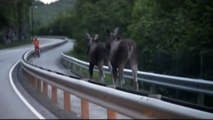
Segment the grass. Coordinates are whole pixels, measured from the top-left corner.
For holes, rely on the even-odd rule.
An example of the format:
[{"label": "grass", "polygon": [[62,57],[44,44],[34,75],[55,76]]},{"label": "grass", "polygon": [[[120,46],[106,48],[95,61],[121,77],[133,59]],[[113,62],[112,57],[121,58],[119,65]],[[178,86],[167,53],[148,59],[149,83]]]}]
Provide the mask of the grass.
[{"label": "grass", "polygon": [[73,51],[75,50],[72,50],[66,53],[65,54],[69,56],[71,56],[84,61],[87,61],[86,53],[84,54],[79,54],[76,52]]},{"label": "grass", "polygon": [[[84,68],[79,68],[79,67],[74,70],[74,71],[81,74],[83,76],[89,78],[89,73],[88,69]],[[105,73],[104,83],[108,84],[112,84],[111,75]],[[93,78],[95,81],[99,81],[99,72],[94,70],[93,73]]]}]

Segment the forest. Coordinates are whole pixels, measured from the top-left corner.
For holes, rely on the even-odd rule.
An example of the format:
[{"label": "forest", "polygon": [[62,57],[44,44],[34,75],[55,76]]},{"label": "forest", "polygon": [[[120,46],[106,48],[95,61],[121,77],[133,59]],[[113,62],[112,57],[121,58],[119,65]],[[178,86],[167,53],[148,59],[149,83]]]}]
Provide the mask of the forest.
[{"label": "forest", "polygon": [[20,41],[24,40],[29,39],[30,35],[30,8],[32,4],[33,0],[1,0],[0,3],[0,48],[5,45],[9,44],[15,41]]},{"label": "forest", "polygon": [[34,27],[34,31],[38,31],[40,27],[46,27],[48,24],[56,19],[58,14],[63,14],[64,11],[67,11],[73,7],[76,0],[60,0],[55,2],[54,2],[50,4],[44,4],[43,2],[39,1],[34,1],[32,5],[33,7],[33,13]]}]

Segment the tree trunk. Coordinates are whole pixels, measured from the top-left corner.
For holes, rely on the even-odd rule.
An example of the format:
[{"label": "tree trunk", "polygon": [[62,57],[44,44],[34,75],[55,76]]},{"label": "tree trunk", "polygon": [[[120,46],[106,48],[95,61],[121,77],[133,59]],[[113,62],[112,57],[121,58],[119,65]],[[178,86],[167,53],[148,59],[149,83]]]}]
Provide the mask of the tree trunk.
[{"label": "tree trunk", "polygon": [[17,5],[18,19],[18,40],[23,40],[22,37],[23,25],[22,27],[23,23],[23,16],[24,18],[23,11],[23,5],[22,0],[18,2]]}]

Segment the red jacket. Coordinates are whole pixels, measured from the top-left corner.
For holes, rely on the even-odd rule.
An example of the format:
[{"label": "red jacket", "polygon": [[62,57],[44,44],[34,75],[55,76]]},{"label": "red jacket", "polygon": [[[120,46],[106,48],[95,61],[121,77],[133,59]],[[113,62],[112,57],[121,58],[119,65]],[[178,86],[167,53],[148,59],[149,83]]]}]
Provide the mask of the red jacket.
[{"label": "red jacket", "polygon": [[33,43],[35,47],[39,47],[39,41],[35,38],[33,41]]}]

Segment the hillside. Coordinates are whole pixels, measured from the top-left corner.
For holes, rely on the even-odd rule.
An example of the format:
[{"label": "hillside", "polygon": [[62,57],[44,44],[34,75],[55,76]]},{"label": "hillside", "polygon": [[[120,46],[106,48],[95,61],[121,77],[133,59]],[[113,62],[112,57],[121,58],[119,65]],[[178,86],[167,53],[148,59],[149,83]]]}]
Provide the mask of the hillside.
[{"label": "hillside", "polygon": [[66,11],[72,8],[73,8],[74,5],[76,0],[60,0],[58,1],[57,1],[53,3],[49,4],[45,4],[39,1],[35,1],[33,4],[34,8],[33,10],[34,26],[35,26],[34,29],[37,29],[45,25],[48,25],[49,23],[54,21],[54,20],[57,16],[59,14],[62,12]]}]

